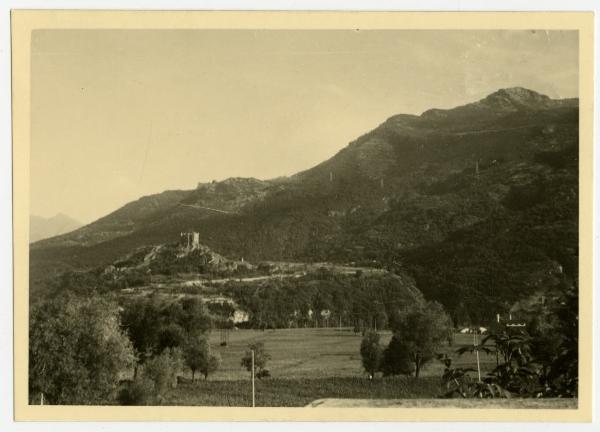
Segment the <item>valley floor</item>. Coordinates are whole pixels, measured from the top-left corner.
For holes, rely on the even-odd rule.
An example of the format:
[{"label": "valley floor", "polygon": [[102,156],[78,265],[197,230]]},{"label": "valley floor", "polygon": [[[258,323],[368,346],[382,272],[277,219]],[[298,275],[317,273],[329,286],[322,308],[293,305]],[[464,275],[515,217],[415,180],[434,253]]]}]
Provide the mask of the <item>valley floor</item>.
[{"label": "valley floor", "polygon": [[[365,377],[359,351],[362,335],[353,332],[352,328],[306,328],[304,329],[250,330],[230,330],[227,335],[218,329],[213,330],[210,337],[212,349],[220,354],[222,361],[220,368],[214,375],[209,376],[209,380],[243,380],[249,378],[249,373],[241,367],[240,363],[249,343],[264,341],[265,348],[271,357],[267,366],[273,378],[301,378],[306,379],[340,377]],[[473,343],[473,335],[456,334],[453,346],[443,346],[443,351],[454,357],[453,364],[458,367],[476,367],[475,355],[468,353],[458,357],[453,354],[459,347]],[[422,377],[433,377],[440,378],[443,372],[443,363],[433,359],[421,372]],[[480,361],[483,373],[495,367],[495,357],[481,353]],[[391,337],[391,331],[380,331],[382,345],[387,345]],[[227,346],[220,346],[222,338],[228,338]],[[186,377],[192,378],[188,371]]]},{"label": "valley floor", "polygon": [[[251,387],[250,374],[239,365],[249,342],[264,341],[266,351],[272,356],[267,365],[272,378],[256,380],[256,402],[258,406],[305,406],[319,399],[430,399],[437,398],[442,393],[441,384],[443,366],[438,360],[432,360],[423,370],[419,378],[405,376],[385,378],[379,377],[369,381],[362,368],[359,349],[362,336],[349,328],[310,328],[306,329],[250,330],[231,330],[228,335],[218,330],[213,330],[211,337],[211,347],[221,355],[222,361],[220,369],[206,380],[196,374],[196,381],[192,383],[189,371],[184,374],[187,379],[167,394],[163,403],[169,405],[198,406],[251,406]],[[463,367],[476,367],[474,355],[468,354],[458,357],[453,354],[458,347],[472,343],[472,336],[456,334],[454,346],[444,347],[444,351],[453,355],[455,365]],[[495,357],[482,354],[481,359],[482,374],[495,367]],[[381,335],[383,345],[387,344],[392,334],[385,330]],[[219,345],[224,338],[229,339],[226,346]]]}]

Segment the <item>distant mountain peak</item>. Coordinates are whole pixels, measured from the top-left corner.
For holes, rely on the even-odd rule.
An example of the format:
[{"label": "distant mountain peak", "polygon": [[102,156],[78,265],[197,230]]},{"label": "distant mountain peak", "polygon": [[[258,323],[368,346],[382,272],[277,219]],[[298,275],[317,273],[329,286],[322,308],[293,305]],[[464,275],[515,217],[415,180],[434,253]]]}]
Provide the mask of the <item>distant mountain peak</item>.
[{"label": "distant mountain peak", "polygon": [[82,226],[80,222],[63,213],[59,212],[54,217],[42,217],[34,215],[30,215],[30,242],[33,242],[63,234],[76,230]]},{"label": "distant mountain peak", "polygon": [[551,100],[548,96],[539,93],[532,90],[521,87],[513,87],[501,89],[489,95],[479,102],[501,108],[516,107],[528,107],[533,108],[540,107],[545,107]]},{"label": "distant mountain peak", "polygon": [[463,118],[462,119],[475,117],[484,118],[485,115],[503,115],[523,110],[528,110],[533,111],[550,109],[562,107],[574,107],[578,106],[578,99],[552,99],[548,96],[526,88],[520,87],[512,87],[500,89],[480,100],[475,102],[449,109],[431,109],[424,112],[420,117],[422,119],[431,120]]}]

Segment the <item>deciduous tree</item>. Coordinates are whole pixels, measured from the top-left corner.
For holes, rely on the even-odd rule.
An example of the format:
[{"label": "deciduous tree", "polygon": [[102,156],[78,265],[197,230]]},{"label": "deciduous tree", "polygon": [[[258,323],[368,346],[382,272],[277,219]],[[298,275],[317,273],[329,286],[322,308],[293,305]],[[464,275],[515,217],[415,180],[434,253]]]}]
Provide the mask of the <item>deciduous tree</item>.
[{"label": "deciduous tree", "polygon": [[29,345],[29,390],[32,397],[42,392],[46,403],[55,404],[106,404],[114,401],[121,374],[134,363],[134,353],[131,343],[120,327],[118,304],[101,298],[81,298],[73,296],[61,296],[48,302],[43,303],[32,309],[30,320]]},{"label": "deciduous tree", "polygon": [[440,304],[436,302],[428,302],[419,306],[415,306],[409,309],[405,309],[396,316],[392,323],[392,328],[394,335],[403,346],[408,353],[415,367],[415,377],[418,377],[423,366],[435,357],[440,347],[448,338],[448,334],[452,327],[450,319]]},{"label": "deciduous tree", "polygon": [[184,350],[184,359],[186,364],[190,369],[192,373],[192,381],[194,381],[196,371],[201,372],[207,380],[208,375],[216,371],[220,365],[221,358],[218,354],[211,351],[210,346],[205,337],[199,336],[194,336],[187,343]]},{"label": "deciduous tree", "polygon": [[266,366],[268,361],[272,357],[266,352],[265,347],[263,342],[257,342],[249,345],[248,349],[245,354],[241,361],[241,365],[244,367],[250,372],[252,371],[252,351],[254,351],[254,366],[257,377],[264,376],[261,372],[266,371]]},{"label": "deciduous tree", "polygon": [[409,375],[413,373],[415,369],[410,354],[407,347],[398,337],[394,335],[391,340],[388,346],[384,349],[381,364],[381,369],[384,376],[405,375]]}]

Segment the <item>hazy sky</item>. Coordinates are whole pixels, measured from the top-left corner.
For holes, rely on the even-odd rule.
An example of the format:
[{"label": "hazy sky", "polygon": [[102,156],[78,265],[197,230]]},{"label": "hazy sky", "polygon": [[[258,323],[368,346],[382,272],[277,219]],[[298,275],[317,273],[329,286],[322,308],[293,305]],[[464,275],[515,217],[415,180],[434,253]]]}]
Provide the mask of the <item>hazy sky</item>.
[{"label": "hazy sky", "polygon": [[578,97],[578,43],[577,32],[514,31],[353,31],[151,30],[42,30],[32,33],[32,96],[31,213],[47,217],[62,211],[86,224],[141,196],[169,189],[192,189],[199,182],[236,176],[266,178],[293,174],[329,158],[354,139],[398,113],[419,113],[431,107],[447,108],[477,100],[502,87],[523,86],[554,97]]}]

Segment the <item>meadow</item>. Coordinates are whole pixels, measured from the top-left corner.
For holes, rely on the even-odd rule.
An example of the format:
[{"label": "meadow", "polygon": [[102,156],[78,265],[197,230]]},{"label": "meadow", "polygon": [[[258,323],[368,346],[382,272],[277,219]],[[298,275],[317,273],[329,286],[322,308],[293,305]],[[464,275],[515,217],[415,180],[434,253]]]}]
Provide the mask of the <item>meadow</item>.
[{"label": "meadow", "polygon": [[[219,330],[213,330],[210,339],[212,349],[220,354],[222,361],[219,371],[208,378],[214,380],[234,380],[247,379],[249,375],[239,364],[250,343],[262,341],[271,358],[267,366],[273,378],[320,378],[343,377],[364,377],[359,350],[362,337],[360,333],[354,333],[351,328],[308,328],[302,329],[251,330],[231,330],[228,334],[228,342],[226,346],[220,346],[222,334]],[[476,367],[475,354],[467,353],[459,357],[453,353],[460,347],[473,344],[473,335],[456,334],[453,346],[443,346],[440,351],[452,356],[454,365],[462,367]],[[423,377],[431,376],[441,377],[444,368],[442,363],[434,359],[420,372]],[[483,371],[492,370],[496,363],[495,357],[480,353],[480,363]],[[392,336],[390,331],[380,331],[382,345],[387,345]]]}]

